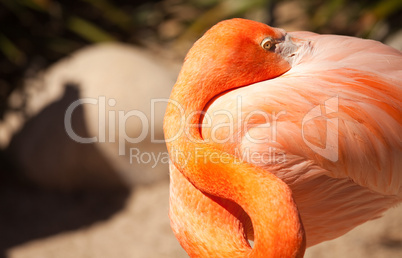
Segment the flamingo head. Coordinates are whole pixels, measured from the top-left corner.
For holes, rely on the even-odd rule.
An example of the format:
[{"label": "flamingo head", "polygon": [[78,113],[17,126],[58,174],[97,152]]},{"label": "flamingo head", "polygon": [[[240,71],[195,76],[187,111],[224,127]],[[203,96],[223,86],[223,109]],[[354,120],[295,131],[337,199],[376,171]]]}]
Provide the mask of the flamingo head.
[{"label": "flamingo head", "polygon": [[187,55],[179,78],[185,78],[184,84],[197,84],[196,90],[212,92],[218,94],[224,91],[277,77],[286,72],[291,68],[291,60],[298,48],[291,38],[284,30],[271,27],[262,23],[243,19],[232,19],[223,21],[214,26],[205,33],[193,46]]}]

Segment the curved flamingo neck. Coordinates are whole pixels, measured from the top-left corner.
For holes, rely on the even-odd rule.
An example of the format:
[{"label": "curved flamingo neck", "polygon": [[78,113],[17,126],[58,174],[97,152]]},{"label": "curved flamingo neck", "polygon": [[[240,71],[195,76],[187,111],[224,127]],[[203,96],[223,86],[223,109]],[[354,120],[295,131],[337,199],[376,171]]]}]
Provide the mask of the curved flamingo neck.
[{"label": "curved flamingo neck", "polygon": [[[250,216],[254,230],[254,248],[245,245],[245,253],[239,254],[239,250],[225,250],[225,253],[232,253],[234,257],[302,257],[305,249],[305,237],[303,227],[289,187],[277,177],[261,169],[241,161],[235,157],[204,143],[198,125],[200,120],[201,112],[208,102],[216,93],[206,90],[198,91],[194,80],[183,80],[179,78],[171,94],[171,101],[168,105],[165,117],[164,129],[171,160],[178,169],[195,187],[204,192],[234,201],[242,207]],[[217,256],[206,251],[205,256]],[[225,241],[225,239],[211,239],[211,241]],[[204,248],[195,253],[205,252]],[[203,85],[203,89],[208,88],[208,85]],[[222,91],[226,90],[225,87],[221,87]]]}]

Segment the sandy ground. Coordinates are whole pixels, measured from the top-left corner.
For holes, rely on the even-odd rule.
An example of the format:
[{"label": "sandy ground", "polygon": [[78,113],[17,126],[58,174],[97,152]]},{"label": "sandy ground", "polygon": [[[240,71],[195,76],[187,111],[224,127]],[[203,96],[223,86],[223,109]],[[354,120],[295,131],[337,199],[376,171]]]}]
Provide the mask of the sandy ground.
[{"label": "sandy ground", "polygon": [[[93,194],[85,194],[81,196],[69,197],[15,185],[12,189],[2,188],[2,196],[14,197],[14,206],[10,208],[8,218],[1,217],[2,236],[0,257],[17,258],[54,258],[86,258],[99,257],[118,258],[131,257],[136,258],[179,257],[188,257],[174,237],[170,229],[167,213],[168,209],[168,181],[162,181],[151,185],[138,187],[129,193],[120,193],[109,196]],[[306,257],[374,257],[402,257],[402,205],[388,211],[383,218],[366,223],[338,239],[326,242],[307,250]],[[81,217],[79,224],[73,223]],[[51,212],[50,216],[44,212]]]}]

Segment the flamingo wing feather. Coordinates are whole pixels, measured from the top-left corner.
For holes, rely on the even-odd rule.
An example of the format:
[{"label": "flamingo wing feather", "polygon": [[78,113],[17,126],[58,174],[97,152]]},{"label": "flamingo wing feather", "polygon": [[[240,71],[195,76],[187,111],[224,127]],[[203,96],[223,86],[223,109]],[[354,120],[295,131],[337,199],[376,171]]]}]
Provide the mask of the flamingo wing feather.
[{"label": "flamingo wing feather", "polygon": [[[402,156],[402,98],[401,94],[402,80],[401,72],[402,58],[401,53],[375,41],[328,35],[324,36],[309,34],[311,42],[291,70],[282,76],[232,91],[216,99],[207,109],[213,125],[203,129],[203,138],[209,139],[221,148],[275,174],[290,186],[299,209],[306,232],[308,246],[340,236],[365,221],[379,217],[386,210],[402,199],[402,159],[398,158]],[[327,113],[303,123],[303,119],[316,107],[325,108],[326,101],[333,99],[335,106],[327,105]],[[328,160],[328,156],[323,155],[325,143],[336,145],[335,160]],[[225,126],[212,132],[212,128],[216,128],[221,124],[238,123],[239,120],[243,126],[231,130]],[[216,143],[216,139],[229,139],[234,138],[234,143]],[[334,134],[326,135],[326,130],[332,130]],[[230,112],[230,116],[222,115],[223,111]],[[295,33],[296,38],[307,33]],[[320,148],[311,149],[311,144]]]}]

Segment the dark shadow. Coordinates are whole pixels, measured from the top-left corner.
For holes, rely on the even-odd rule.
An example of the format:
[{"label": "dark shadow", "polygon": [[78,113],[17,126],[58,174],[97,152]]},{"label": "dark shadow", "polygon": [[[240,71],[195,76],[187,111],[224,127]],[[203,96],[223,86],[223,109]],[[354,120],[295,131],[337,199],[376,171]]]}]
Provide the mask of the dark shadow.
[{"label": "dark shadow", "polygon": [[397,239],[391,238],[387,236],[385,236],[381,238],[381,240],[380,244],[383,246],[384,246],[389,249],[401,249],[402,251],[402,239]]},{"label": "dark shadow", "polygon": [[[40,186],[53,189],[58,189],[64,191],[69,191],[95,189],[120,189],[126,187],[114,169],[96,144],[90,143],[86,144],[77,142],[70,138],[64,122],[66,111],[72,103],[80,99],[79,88],[77,85],[70,83],[64,86],[65,90],[62,97],[48,105],[35,116],[25,123],[21,131],[14,136],[6,152],[9,159],[18,171],[22,178],[29,180]],[[97,123],[97,117],[86,118],[84,112],[84,106],[96,106],[92,104],[82,104],[76,106],[73,110],[71,117],[71,124],[73,133],[82,138],[90,138],[98,135],[92,135],[88,132],[87,123]]]},{"label": "dark shadow", "polygon": [[[92,224],[99,221],[105,220],[123,208],[128,192],[123,190],[119,191],[105,191],[101,192],[91,191],[79,191],[72,193],[64,193],[53,190],[44,190],[11,178],[6,179],[2,176],[0,186],[0,257],[6,257],[6,251],[10,248],[32,240],[47,237],[61,232],[78,229]],[[6,173],[9,171],[1,171]]]},{"label": "dark shadow", "polygon": [[[8,149],[0,155],[0,257],[6,257],[7,249],[35,239],[47,237],[61,232],[78,229],[109,218],[118,211],[122,209],[129,194],[129,190],[105,159],[94,144],[82,144],[75,142],[68,137],[64,129],[64,113],[67,107],[75,100],[79,98],[79,90],[73,85],[67,85],[63,98],[51,104],[28,122],[20,133],[14,137]],[[88,135],[83,118],[83,108],[77,108],[73,114],[73,128],[77,134],[83,137]]]}]

